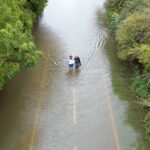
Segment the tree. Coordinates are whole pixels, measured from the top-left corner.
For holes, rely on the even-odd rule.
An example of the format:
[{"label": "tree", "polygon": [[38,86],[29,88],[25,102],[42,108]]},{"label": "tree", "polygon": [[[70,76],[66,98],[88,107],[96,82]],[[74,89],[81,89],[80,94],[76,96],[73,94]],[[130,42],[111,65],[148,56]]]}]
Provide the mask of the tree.
[{"label": "tree", "polygon": [[120,58],[127,60],[131,60],[138,59],[140,63],[142,63],[143,64],[145,68],[150,69],[150,61],[149,63],[150,57],[150,44],[149,46],[150,40],[150,15],[149,17],[150,10],[145,10],[144,12],[140,13],[141,12],[136,12],[130,16],[120,24],[116,33],[116,39],[118,43],[119,54]]},{"label": "tree", "polygon": [[[38,50],[37,49],[34,42],[32,35],[32,29],[33,23],[35,19],[36,13],[37,13],[41,12],[45,5],[46,1],[44,0],[33,1],[23,0],[17,1],[19,0],[0,0],[1,5],[0,6],[0,89],[2,89],[7,80],[11,79],[16,73],[20,71],[21,68],[28,68],[36,64],[39,57],[42,56],[42,52]],[[35,12],[29,7],[25,7],[31,3],[37,8],[37,12]]]}]

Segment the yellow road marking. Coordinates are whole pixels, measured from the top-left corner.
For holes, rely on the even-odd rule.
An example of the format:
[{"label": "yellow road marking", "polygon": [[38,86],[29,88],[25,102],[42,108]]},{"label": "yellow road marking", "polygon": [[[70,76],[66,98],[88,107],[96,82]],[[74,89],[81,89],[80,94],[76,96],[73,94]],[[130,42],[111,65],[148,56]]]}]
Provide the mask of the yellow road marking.
[{"label": "yellow road marking", "polygon": [[75,128],[77,122],[75,121],[77,120],[76,117],[76,102],[75,91],[74,86],[72,90],[73,96],[73,124]]},{"label": "yellow road marking", "polygon": [[[72,90],[73,100],[73,126],[76,127],[77,120],[76,116],[77,112],[76,105],[76,97],[75,94],[76,96],[75,91],[74,81],[73,84]],[[73,69],[72,72],[73,75],[75,75],[75,69]]]},{"label": "yellow road marking", "polygon": [[[114,116],[113,113],[112,107],[110,99],[111,99],[108,93],[107,96],[107,100],[109,108],[109,112],[112,124],[114,134],[115,138],[115,139],[117,150],[121,150],[120,142],[117,129]],[[106,81],[104,82],[106,83]],[[105,85],[106,85],[107,84],[105,84]],[[106,90],[106,87],[105,88]]]},{"label": "yellow road marking", "polygon": [[42,99],[42,98],[44,94],[45,83],[46,75],[46,65],[47,67],[46,63],[44,66],[45,66],[43,73],[43,75],[41,85],[39,97],[37,101],[37,107],[35,115],[35,117],[32,128],[31,140],[29,146],[29,150],[33,150],[34,140],[35,142],[36,129],[37,127],[40,114]]},{"label": "yellow road marking", "polygon": [[73,150],[78,150],[76,146],[74,146]]},{"label": "yellow road marking", "polygon": [[[109,108],[109,112],[112,124],[114,134],[115,138],[115,139],[117,150],[121,150],[120,142],[117,129],[115,122],[115,118],[114,117],[111,103],[111,99],[109,93],[105,94],[107,95],[107,99]],[[106,86],[106,81],[104,77],[103,76],[104,82],[104,86],[105,84]],[[107,91],[107,89],[105,85],[104,87],[105,91]]]},{"label": "yellow road marking", "polygon": [[[115,138],[115,139],[117,150],[121,150],[121,145],[120,147],[121,143],[120,142],[118,133],[115,121],[114,114],[113,116],[113,111],[111,103],[111,99],[109,93],[105,94],[107,95],[107,100],[109,108],[109,112],[112,124],[114,134]],[[104,73],[102,73],[104,84],[103,84],[105,92],[106,90],[107,92],[107,86],[106,88],[107,83],[105,77],[104,78]],[[98,53],[99,55],[101,54],[99,53]]]},{"label": "yellow road marking", "polygon": [[[111,102],[110,102],[108,98],[109,108],[110,115],[112,122],[113,129],[115,137],[115,138],[117,149],[117,150],[121,150],[120,141],[118,136],[118,132],[116,127],[114,115],[113,114]],[[108,95],[108,97],[109,97],[109,96]]]}]

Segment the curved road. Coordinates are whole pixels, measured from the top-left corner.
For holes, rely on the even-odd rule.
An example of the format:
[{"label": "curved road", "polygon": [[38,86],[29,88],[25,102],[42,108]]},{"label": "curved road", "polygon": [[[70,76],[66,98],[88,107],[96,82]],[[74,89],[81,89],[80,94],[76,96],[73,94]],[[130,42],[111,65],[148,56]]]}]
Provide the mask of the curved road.
[{"label": "curved road", "polygon": [[[119,128],[117,126],[112,102],[114,97],[111,82],[109,64],[104,54],[103,49],[107,36],[107,32],[102,22],[104,0],[50,0],[48,4],[33,31],[38,48],[44,51],[44,57],[35,68],[27,71],[23,71],[9,83],[9,86],[1,93],[0,110],[1,114],[0,115],[0,146],[2,150],[123,150],[120,138]],[[73,71],[68,71],[67,64],[67,59],[70,54],[75,54],[81,57],[82,66],[79,70]]]}]

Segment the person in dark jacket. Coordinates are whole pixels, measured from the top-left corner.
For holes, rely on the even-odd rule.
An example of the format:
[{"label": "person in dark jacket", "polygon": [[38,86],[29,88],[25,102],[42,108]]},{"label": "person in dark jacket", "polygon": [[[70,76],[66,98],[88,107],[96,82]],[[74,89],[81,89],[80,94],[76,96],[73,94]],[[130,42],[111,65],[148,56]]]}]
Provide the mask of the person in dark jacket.
[{"label": "person in dark jacket", "polygon": [[76,55],[74,59],[75,61],[75,67],[76,69],[80,67],[81,66],[81,62],[79,57],[77,56]]}]

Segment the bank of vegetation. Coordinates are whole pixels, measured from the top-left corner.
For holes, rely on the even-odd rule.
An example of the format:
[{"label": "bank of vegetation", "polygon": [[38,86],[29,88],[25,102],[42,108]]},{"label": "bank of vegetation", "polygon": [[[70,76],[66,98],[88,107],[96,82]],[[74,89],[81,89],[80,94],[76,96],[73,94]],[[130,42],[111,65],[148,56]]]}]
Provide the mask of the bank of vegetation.
[{"label": "bank of vegetation", "polygon": [[117,46],[117,52],[118,56],[121,60],[125,62],[134,70],[134,74],[132,80],[132,86],[133,90],[139,99],[139,103],[143,106],[144,110],[146,108],[147,112],[147,116],[143,120],[146,133],[146,136],[150,143],[150,14],[150,0],[107,0],[106,5],[106,21],[109,28],[114,35],[116,40]]},{"label": "bank of vegetation", "polygon": [[10,80],[15,74],[19,72],[21,68],[28,68],[36,64],[37,63],[37,59],[42,55],[41,51],[37,50],[32,35],[32,30],[33,24],[36,19],[36,16],[40,14],[45,6],[46,2],[46,0],[0,0],[0,89],[2,89],[8,80]]}]

